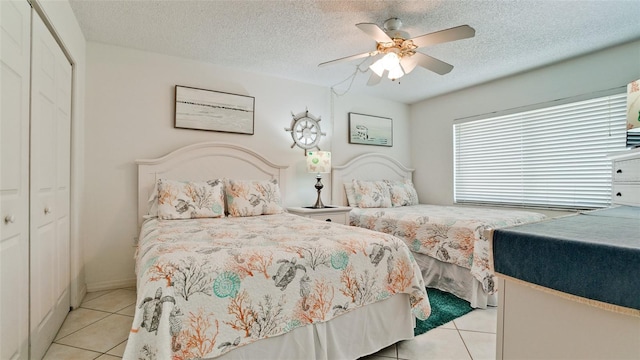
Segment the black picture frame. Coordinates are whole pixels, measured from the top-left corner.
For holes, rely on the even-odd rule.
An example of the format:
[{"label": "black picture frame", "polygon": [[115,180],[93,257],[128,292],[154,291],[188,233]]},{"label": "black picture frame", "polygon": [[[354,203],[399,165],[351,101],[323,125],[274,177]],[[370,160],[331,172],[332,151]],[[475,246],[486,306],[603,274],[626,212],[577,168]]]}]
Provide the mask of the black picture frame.
[{"label": "black picture frame", "polygon": [[254,135],[254,117],[255,97],[249,96],[177,85],[175,85],[175,108],[174,127],[178,128]]},{"label": "black picture frame", "polygon": [[393,147],[393,123],[391,118],[382,117],[357,113],[349,112],[349,143],[354,144],[369,145]]}]

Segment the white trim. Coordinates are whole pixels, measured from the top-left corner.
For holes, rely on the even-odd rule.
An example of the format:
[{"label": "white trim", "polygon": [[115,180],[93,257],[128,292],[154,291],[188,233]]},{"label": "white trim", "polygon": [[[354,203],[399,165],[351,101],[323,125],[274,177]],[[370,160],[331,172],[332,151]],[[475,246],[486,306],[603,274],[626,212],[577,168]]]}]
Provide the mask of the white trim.
[{"label": "white trim", "polygon": [[130,279],[120,280],[107,281],[92,283],[87,284],[86,288],[86,292],[94,292],[108,290],[113,290],[128,287],[136,287],[136,281],[135,277]]}]

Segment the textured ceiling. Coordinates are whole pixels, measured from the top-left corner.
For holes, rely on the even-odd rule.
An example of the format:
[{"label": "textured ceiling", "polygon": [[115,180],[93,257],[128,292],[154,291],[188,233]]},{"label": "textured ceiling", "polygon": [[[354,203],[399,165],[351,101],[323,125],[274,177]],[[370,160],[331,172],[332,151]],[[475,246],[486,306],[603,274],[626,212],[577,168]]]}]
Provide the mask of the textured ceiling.
[{"label": "textured ceiling", "polygon": [[[87,40],[194,59],[210,63],[334,88],[337,93],[348,91],[410,103],[612,46],[640,39],[640,0],[544,0],[482,1],[472,0],[386,1],[109,1],[70,0],[71,5]],[[447,75],[438,75],[419,67],[395,83],[385,79],[377,86],[365,86],[370,74],[358,73],[352,81],[358,65],[365,71],[370,61],[359,60],[318,68],[320,62],[375,50],[375,41],[356,27],[355,23],[370,22],[382,26],[385,20],[396,16],[402,21],[403,27],[412,37],[465,24],[476,29],[476,37],[417,49],[455,66]]]}]

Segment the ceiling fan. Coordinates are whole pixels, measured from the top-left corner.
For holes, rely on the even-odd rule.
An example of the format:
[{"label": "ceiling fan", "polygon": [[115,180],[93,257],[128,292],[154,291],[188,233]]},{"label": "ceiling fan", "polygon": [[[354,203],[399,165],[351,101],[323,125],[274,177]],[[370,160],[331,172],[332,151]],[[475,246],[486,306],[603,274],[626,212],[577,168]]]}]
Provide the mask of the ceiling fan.
[{"label": "ceiling fan", "polygon": [[319,67],[353,60],[366,57],[377,57],[376,61],[370,66],[372,72],[367,85],[376,85],[385,75],[393,81],[410,72],[418,65],[436,73],[443,75],[451,71],[453,66],[430,56],[416,51],[419,48],[431,45],[474,37],[475,29],[467,25],[463,25],[415,37],[410,39],[407,32],[400,30],[402,23],[398,18],[390,18],[384,22],[384,30],[374,23],[363,23],[355,24],[358,28],[372,37],[377,43],[376,50],[369,52],[350,56],[321,63]]}]

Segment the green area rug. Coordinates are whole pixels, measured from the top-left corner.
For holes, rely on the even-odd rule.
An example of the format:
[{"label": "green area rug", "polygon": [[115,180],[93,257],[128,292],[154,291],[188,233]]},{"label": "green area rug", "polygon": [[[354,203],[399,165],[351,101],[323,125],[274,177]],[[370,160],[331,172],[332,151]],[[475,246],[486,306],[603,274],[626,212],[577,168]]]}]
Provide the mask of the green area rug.
[{"label": "green area rug", "polygon": [[414,335],[419,335],[444,324],[470,312],[473,309],[467,301],[459,298],[450,293],[433,288],[427,288],[427,295],[428,295],[431,308],[431,314],[427,320],[421,320],[417,319],[416,326],[414,329]]}]

